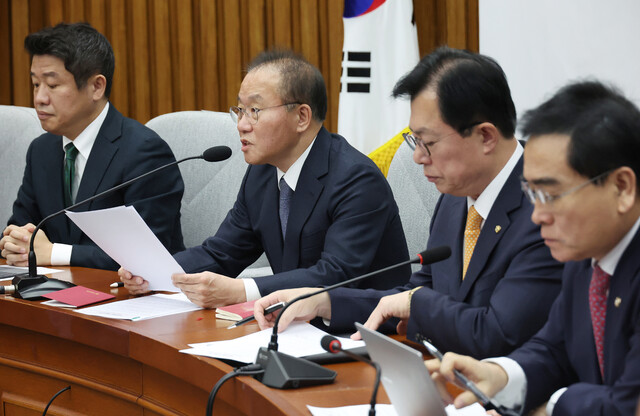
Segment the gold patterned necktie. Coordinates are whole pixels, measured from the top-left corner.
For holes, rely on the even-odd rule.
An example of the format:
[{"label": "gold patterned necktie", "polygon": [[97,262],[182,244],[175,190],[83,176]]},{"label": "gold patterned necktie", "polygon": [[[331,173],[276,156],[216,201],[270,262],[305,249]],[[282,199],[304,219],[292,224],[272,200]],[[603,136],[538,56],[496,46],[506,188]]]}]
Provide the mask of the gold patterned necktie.
[{"label": "gold patterned necktie", "polygon": [[483,219],[473,205],[469,209],[464,234],[464,249],[463,268],[462,279],[464,280],[468,267],[471,258],[477,241],[480,234],[481,224]]}]

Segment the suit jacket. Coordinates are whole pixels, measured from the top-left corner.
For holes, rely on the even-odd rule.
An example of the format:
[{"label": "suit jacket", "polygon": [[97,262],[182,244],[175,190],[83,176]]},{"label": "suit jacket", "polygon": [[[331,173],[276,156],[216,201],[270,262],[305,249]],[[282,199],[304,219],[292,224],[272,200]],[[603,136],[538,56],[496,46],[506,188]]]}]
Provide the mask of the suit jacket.
[{"label": "suit jacket", "polygon": [[[106,118],[97,136],[88,159],[77,194],[76,201],[81,201],[162,165],[175,161],[174,155],[167,144],[153,131],[134,120],[125,118],[111,104]],[[106,196],[80,206],[74,211],[84,211],[108,208],[125,204],[134,206],[159,239],[172,253],[184,249],[180,221],[180,207],[184,186],[178,167],[171,167],[148,179],[144,179]],[[45,217],[64,208],[63,187],[63,173],[64,155],[61,136],[45,133],[33,141],[28,150],[24,178],[13,207],[13,214],[7,224],[23,225],[29,222],[37,224]],[[51,242],[73,245],[70,265],[116,270],[119,266],[63,214],[48,220],[42,227]]]},{"label": "suit jacket", "polygon": [[413,274],[408,285],[386,292],[339,289],[331,294],[332,316],[330,330],[337,331],[353,327],[353,321],[365,321],[382,296],[422,286],[413,296],[407,336],[413,339],[418,332],[433,341],[438,348],[480,358],[508,353],[531,337],[544,324],[549,310],[560,289],[562,265],[554,260],[541,238],[539,228],[530,219],[533,208],[520,189],[520,179],[523,164],[521,158],[502,188],[482,228],[464,280],[462,280],[463,245],[467,208],[467,198],[442,195],[435,208],[430,229],[428,249],[444,245],[451,247],[452,254],[449,259],[430,265],[426,265]]},{"label": "suit jacket", "polygon": [[554,408],[553,415],[633,415],[640,393],[640,256],[640,232],[637,232],[621,258],[612,277],[607,302],[604,342],[604,380],[600,374],[590,314],[588,294],[592,271],[591,260],[567,263],[563,277],[562,291],[553,306],[547,323],[532,339],[510,355],[524,368],[527,381],[526,409],[531,409],[547,401],[556,390],[563,387],[569,387],[560,397]]},{"label": "suit jacket", "polygon": [[[275,275],[255,279],[262,296],[282,288],[329,285],[408,259],[408,253],[397,206],[387,181],[372,161],[348,144],[345,139],[321,128],[304,164],[291,202],[286,238],[282,239],[279,216],[279,195],[276,168],[269,165],[253,165],[248,167],[235,203],[215,235],[205,240],[203,244],[175,255],[176,260],[188,272],[210,271],[230,276],[236,276],[265,252]],[[407,282],[411,271],[407,265],[397,273],[386,273],[361,283],[367,287],[388,288]]]}]

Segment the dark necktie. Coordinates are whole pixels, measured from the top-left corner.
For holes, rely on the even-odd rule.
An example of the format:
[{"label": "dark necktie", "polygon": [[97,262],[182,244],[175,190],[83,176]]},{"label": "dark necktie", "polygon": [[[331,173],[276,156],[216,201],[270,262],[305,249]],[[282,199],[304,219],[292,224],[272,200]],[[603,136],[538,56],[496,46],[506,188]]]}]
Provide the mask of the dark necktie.
[{"label": "dark necktie", "polygon": [[72,195],[72,191],[73,181],[75,174],[75,162],[78,152],[77,148],[75,147],[73,143],[68,143],[65,147],[65,153],[64,176],[63,175],[64,183],[64,191],[65,207],[71,206],[73,202]]},{"label": "dark necktie", "polygon": [[594,268],[589,289],[589,301],[594,338],[598,360],[601,375],[604,380],[604,358],[603,354],[606,312],[607,298],[607,293],[610,283],[610,275],[603,271],[597,264]]},{"label": "dark necktie", "polygon": [[280,190],[279,211],[283,241],[286,234],[287,225],[290,209],[291,199],[293,195],[293,191],[287,184],[283,176],[280,180]]}]

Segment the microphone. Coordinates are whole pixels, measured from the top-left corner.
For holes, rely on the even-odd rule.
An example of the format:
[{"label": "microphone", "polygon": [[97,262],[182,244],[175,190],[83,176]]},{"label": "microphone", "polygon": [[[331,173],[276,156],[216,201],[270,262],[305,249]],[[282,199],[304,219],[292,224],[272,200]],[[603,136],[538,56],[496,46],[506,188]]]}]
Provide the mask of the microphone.
[{"label": "microphone", "polygon": [[318,291],[302,295],[295,298],[289,302],[287,302],[276,319],[273,329],[271,340],[269,345],[269,349],[277,350],[277,331],[280,318],[289,306],[296,302],[325,292],[357,282],[366,278],[392,270],[408,264],[412,264],[419,263],[423,265],[435,263],[447,259],[451,254],[451,249],[447,246],[441,246],[424,251],[418,254],[415,258],[360,276],[320,289]]},{"label": "microphone", "polygon": [[321,346],[328,352],[335,354],[342,352],[351,358],[365,363],[372,366],[376,371],[376,377],[370,403],[371,403],[369,414],[371,416],[375,416],[375,411],[376,399],[381,377],[381,370],[378,364],[348,350],[342,348],[341,342],[336,338],[330,335],[326,335],[321,340]]},{"label": "microphone", "polygon": [[161,166],[141,175],[131,179],[123,183],[49,215],[39,222],[32,234],[30,241],[28,259],[29,270],[28,274],[17,275],[12,281],[13,287],[5,287],[7,293],[11,293],[16,297],[28,300],[35,300],[41,298],[44,294],[74,286],[76,286],[72,283],[50,278],[37,274],[37,261],[34,249],[34,240],[37,233],[46,221],[86,203],[110,194],[137,181],[170,167],[188,160],[197,159],[203,159],[208,162],[214,162],[226,160],[230,157],[232,152],[230,148],[226,146],[214,146],[204,151],[202,155],[187,157]]},{"label": "microphone", "polygon": [[260,347],[256,360],[256,364],[260,364],[265,369],[265,373],[255,377],[267,386],[278,388],[294,388],[302,386],[330,383],[335,379],[336,373],[309,361],[278,352],[277,335],[279,320],[288,307],[298,301],[341,287],[354,283],[372,276],[387,272],[405,265],[419,263],[423,265],[435,263],[447,259],[452,254],[449,246],[441,246],[426,250],[420,253],[414,258],[400,263],[331,285],[313,292],[299,296],[286,303],[276,318],[268,348]]}]

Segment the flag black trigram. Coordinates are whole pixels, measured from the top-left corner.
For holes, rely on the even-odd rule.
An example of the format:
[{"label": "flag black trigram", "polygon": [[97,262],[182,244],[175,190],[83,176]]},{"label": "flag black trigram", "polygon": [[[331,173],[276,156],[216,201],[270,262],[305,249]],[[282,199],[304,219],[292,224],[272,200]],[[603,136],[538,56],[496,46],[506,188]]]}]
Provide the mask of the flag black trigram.
[{"label": "flag black trigram", "polygon": [[[365,51],[346,51],[346,61],[345,58],[345,53],[343,50],[342,61],[342,66],[343,76],[346,69],[346,93],[370,93],[371,71],[371,52]],[[341,93],[343,90],[344,81],[341,85]]]}]

